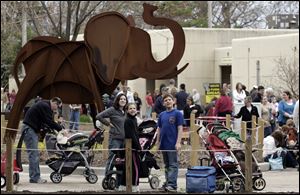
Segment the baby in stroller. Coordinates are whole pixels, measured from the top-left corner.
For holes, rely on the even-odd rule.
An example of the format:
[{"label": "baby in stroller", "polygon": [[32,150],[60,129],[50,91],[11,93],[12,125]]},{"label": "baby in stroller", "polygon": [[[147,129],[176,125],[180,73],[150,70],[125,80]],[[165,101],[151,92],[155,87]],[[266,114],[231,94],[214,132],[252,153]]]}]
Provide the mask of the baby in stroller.
[{"label": "baby in stroller", "polygon": [[[226,188],[227,193],[231,188],[233,192],[236,191],[243,192],[245,185],[245,175],[244,177],[245,169],[244,164],[245,160],[245,156],[244,152],[240,149],[243,144],[239,137],[239,135],[227,128],[223,124],[217,123],[211,123],[206,126],[206,130],[208,134],[207,138],[203,140],[203,136],[199,133],[200,138],[202,138],[207,150],[209,150],[211,165],[216,168],[217,190],[223,191]],[[262,178],[262,174],[259,168],[258,163],[254,155],[252,153],[253,175],[253,189],[260,191],[264,189],[266,184],[265,180]]]},{"label": "baby in stroller", "polygon": [[[140,160],[139,173],[139,178],[148,178],[148,183],[149,181],[151,189],[158,189],[160,181],[157,175],[151,175],[151,168],[159,169],[160,167],[158,166],[153,154],[148,151],[142,151],[144,150],[148,150],[152,149],[155,144],[156,140],[156,131],[157,125],[154,120],[148,120],[142,122],[138,127],[138,134],[139,142],[142,150],[138,152],[138,156]],[[104,180],[103,178],[102,185],[103,189],[113,190],[117,187],[116,174],[122,175],[124,171],[117,171],[120,170],[125,170],[125,155],[124,151],[116,150],[112,152],[114,152],[114,156],[111,161],[110,166],[110,171],[106,174]],[[117,170],[113,170],[114,166]]]},{"label": "baby in stroller", "polygon": [[49,129],[46,134],[45,138],[46,142],[46,147],[49,157],[46,163],[54,172],[51,173],[50,178],[53,183],[59,183],[62,181],[62,177],[72,174],[75,169],[79,166],[84,166],[85,170],[83,174],[87,181],[93,184],[97,182],[98,178],[94,171],[90,167],[90,163],[92,162],[94,155],[91,150],[93,146],[97,143],[101,144],[103,140],[103,129],[95,128],[93,132],[89,135],[84,134],[77,131],[67,130],[63,130],[58,133],[54,130]]}]

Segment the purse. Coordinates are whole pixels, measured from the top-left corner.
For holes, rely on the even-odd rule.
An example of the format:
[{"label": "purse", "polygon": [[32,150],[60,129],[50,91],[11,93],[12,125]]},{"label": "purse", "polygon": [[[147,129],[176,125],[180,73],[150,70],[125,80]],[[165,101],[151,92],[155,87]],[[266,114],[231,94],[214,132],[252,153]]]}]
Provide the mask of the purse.
[{"label": "purse", "polygon": [[277,158],[273,158],[273,153],[269,159],[269,163],[272,171],[273,170],[283,170],[283,158],[281,156],[277,156]]}]

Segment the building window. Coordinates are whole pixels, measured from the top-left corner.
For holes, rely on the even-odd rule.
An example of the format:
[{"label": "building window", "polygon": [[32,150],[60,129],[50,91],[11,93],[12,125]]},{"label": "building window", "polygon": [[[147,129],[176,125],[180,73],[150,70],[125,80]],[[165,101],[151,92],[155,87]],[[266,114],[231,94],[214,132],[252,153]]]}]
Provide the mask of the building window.
[{"label": "building window", "polygon": [[284,28],[284,23],[282,21],[280,24],[280,28]]},{"label": "building window", "polygon": [[287,21],[285,24],[286,29],[287,28],[289,28],[289,23]]},{"label": "building window", "polygon": [[274,16],[273,15],[272,20],[276,20],[276,16]]}]

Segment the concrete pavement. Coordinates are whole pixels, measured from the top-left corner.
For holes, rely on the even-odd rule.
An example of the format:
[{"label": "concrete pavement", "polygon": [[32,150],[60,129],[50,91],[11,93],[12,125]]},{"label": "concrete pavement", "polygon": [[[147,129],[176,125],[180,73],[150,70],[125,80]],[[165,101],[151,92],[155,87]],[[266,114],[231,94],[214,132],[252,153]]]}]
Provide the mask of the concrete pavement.
[{"label": "concrete pavement", "polygon": [[[105,192],[102,187],[103,172],[103,168],[96,169],[96,173],[98,176],[98,182],[95,184],[89,184],[83,176],[78,174],[74,172],[74,174],[64,177],[63,178],[61,183],[57,184],[52,183],[49,177],[51,171],[47,170],[47,166],[41,166],[42,170],[42,177],[49,181],[45,184],[33,184],[29,183],[28,175],[27,166],[24,166],[24,172],[20,173],[20,183],[14,186],[14,190],[20,192],[25,191],[50,193],[63,191],[66,192]],[[290,193],[299,193],[299,172],[294,168],[288,168],[282,171],[267,171],[263,172],[263,177],[266,181],[267,184],[265,188],[262,193],[276,192],[277,193],[281,192]],[[185,169],[180,169],[179,173],[178,184],[178,191],[184,193],[186,188]],[[140,189],[141,193],[143,192],[160,193],[156,190],[152,190],[148,182],[148,178],[140,178]],[[157,171],[154,173],[159,175],[159,179],[161,180],[160,185],[164,182],[164,173],[161,171]],[[4,190],[5,192],[5,187],[0,191]]]}]

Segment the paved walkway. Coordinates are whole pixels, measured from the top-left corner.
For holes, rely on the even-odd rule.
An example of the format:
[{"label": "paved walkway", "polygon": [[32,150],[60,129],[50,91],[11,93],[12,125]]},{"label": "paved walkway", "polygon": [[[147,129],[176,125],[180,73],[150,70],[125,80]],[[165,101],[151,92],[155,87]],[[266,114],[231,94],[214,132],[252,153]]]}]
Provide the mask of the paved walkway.
[{"label": "paved walkway", "polygon": [[[23,192],[21,191],[40,192],[44,192],[46,193],[63,191],[74,192],[88,192],[86,191],[95,192],[105,192],[102,187],[101,182],[102,184],[103,174],[98,175],[99,178],[97,184],[89,184],[86,180],[82,175],[74,174],[64,177],[60,184],[53,184],[49,178],[50,173],[45,173],[41,176],[49,181],[45,184],[32,184],[28,182],[28,173],[23,171],[20,175],[20,183],[14,186],[16,191]],[[263,172],[263,177],[266,181],[267,184],[265,188],[262,192],[265,193],[272,192],[299,193],[299,173],[296,169],[288,168],[282,171],[269,171]],[[141,193],[146,192],[154,193],[159,191],[152,190],[148,182],[147,178],[143,178],[139,180],[141,181],[140,188]],[[184,174],[180,174],[180,176],[178,179],[178,188],[179,192],[185,193],[185,178]],[[160,174],[161,184],[164,180],[163,174],[161,171]],[[179,171],[183,172],[184,170]],[[97,174],[100,172],[96,172]]]}]

